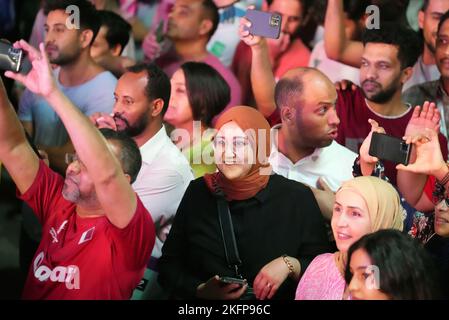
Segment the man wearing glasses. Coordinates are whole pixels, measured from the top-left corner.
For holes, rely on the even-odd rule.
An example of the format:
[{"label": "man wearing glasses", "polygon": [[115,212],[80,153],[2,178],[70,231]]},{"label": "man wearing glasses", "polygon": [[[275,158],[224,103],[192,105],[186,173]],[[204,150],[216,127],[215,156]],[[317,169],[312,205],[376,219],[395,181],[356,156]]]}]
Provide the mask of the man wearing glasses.
[{"label": "man wearing glasses", "polygon": [[22,83],[31,91],[42,96],[56,112],[64,124],[76,151],[77,157],[70,157],[65,180],[41,162],[25,138],[24,132],[7,97],[2,83],[0,89],[0,159],[16,184],[20,196],[35,212],[43,227],[43,235],[29,271],[23,294],[24,299],[129,299],[133,290],[140,280],[155,241],[155,234],[153,221],[131,186],[140,169],[141,161],[139,149],[132,139],[121,133],[102,129],[103,136],[57,87],[43,44],[40,45],[40,52],[22,40],[13,45],[28,52],[33,68],[26,76],[9,72],[4,74]]}]

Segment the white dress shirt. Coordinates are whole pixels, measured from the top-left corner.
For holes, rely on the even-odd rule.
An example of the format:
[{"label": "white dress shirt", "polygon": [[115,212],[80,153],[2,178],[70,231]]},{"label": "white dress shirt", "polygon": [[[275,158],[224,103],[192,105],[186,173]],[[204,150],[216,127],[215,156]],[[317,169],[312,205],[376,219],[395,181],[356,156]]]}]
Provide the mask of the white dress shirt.
[{"label": "white dress shirt", "polygon": [[162,233],[164,238],[168,232],[170,224],[164,228],[158,228],[161,217],[166,221],[174,217],[181,200],[190,182],[194,178],[189,163],[177,147],[172,142],[169,138],[164,126],[153,137],[140,147],[142,158],[142,166],[136,180],[132,186],[144,205],[151,215],[156,227],[156,240],[152,256],[158,259],[161,255],[161,250],[163,243],[160,238]]},{"label": "white dress shirt", "polygon": [[[273,168],[274,172],[289,179],[297,181],[313,187],[317,187],[317,181],[321,176],[328,185],[334,192],[338,190],[342,183],[353,178],[352,171],[352,167],[357,154],[342,146],[334,140],[328,147],[318,148],[310,155],[294,163],[278,150],[276,142],[278,140],[274,138],[272,140],[271,152],[269,161]],[[277,132],[281,125],[280,124],[275,126],[271,129],[272,137],[275,137]]]}]

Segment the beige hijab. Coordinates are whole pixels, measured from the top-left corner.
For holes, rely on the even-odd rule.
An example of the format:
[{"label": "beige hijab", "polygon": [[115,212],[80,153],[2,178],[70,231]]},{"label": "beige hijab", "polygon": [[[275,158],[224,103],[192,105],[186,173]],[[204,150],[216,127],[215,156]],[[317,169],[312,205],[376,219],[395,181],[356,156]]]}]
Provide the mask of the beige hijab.
[{"label": "beige hijab", "polygon": [[[371,232],[375,232],[382,229],[395,229],[401,231],[403,230],[403,223],[405,212],[401,205],[398,193],[391,184],[376,177],[368,176],[361,176],[343,183],[338,192],[342,190],[348,190],[359,194],[364,200],[368,209],[371,223]],[[346,264],[346,253],[336,252],[335,257],[337,266],[341,273],[343,274]]]},{"label": "beige hijab", "polygon": [[401,205],[399,196],[397,192],[391,184],[378,178],[370,176],[361,176],[343,183],[338,192],[342,190],[349,190],[358,194],[363,198],[368,209],[371,223],[371,232],[375,232],[382,229],[394,229],[402,231],[403,227],[404,211],[403,207]]}]

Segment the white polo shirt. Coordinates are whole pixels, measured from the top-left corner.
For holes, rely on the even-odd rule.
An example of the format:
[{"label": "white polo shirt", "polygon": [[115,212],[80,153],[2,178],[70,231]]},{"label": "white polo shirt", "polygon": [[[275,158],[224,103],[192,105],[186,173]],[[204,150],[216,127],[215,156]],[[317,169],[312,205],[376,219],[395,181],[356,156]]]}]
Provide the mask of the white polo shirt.
[{"label": "white polo shirt", "polygon": [[[269,161],[273,168],[274,172],[289,179],[297,181],[313,187],[317,187],[317,181],[321,176],[334,192],[338,190],[342,183],[353,178],[352,171],[352,167],[357,154],[346,148],[334,141],[328,147],[322,148],[318,148],[310,155],[302,159],[295,163],[293,163],[283,154],[279,151],[276,143],[278,139],[272,138],[271,152]],[[281,125],[279,124],[271,128],[271,134],[274,138]]]}]

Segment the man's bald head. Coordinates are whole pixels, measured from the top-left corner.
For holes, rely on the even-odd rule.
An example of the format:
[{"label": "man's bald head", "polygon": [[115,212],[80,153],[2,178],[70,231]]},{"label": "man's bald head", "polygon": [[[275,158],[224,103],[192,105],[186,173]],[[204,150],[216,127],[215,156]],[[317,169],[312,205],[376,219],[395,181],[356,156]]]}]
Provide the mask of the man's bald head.
[{"label": "man's bald head", "polygon": [[277,108],[299,106],[308,92],[311,85],[317,89],[329,91],[331,95],[336,95],[336,90],[334,85],[327,76],[317,69],[306,67],[300,67],[288,71],[277,84],[275,90],[275,100]]},{"label": "man's bald head", "polygon": [[312,68],[299,68],[288,71],[285,75],[277,84],[275,90],[275,98],[276,104],[280,111],[282,123],[282,127],[286,133],[286,137],[290,140],[290,144],[299,150],[311,150],[328,146],[337,136],[337,132],[339,121],[335,106],[337,98],[337,93],[334,85],[325,75],[316,69]]}]

